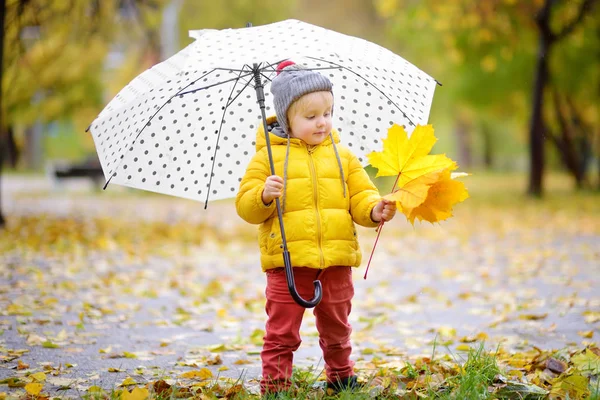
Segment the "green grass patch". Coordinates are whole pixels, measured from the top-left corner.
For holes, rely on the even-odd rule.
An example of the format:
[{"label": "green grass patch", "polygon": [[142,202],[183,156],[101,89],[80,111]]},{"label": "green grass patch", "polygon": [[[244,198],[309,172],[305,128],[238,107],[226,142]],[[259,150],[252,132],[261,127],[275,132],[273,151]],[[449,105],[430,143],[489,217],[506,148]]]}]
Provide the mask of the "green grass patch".
[{"label": "green grass patch", "polygon": [[470,348],[467,360],[462,367],[458,375],[448,378],[441,393],[430,392],[431,398],[446,399],[490,399],[492,396],[488,388],[492,385],[494,381],[501,373],[496,360],[495,356],[487,352],[482,344],[476,349]]}]

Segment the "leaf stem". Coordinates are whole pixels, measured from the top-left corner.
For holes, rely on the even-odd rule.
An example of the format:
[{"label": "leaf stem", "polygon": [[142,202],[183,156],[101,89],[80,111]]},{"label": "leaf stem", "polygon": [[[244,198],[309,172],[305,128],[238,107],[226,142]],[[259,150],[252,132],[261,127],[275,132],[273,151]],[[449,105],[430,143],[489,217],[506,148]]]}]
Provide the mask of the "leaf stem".
[{"label": "leaf stem", "polygon": [[[373,248],[370,255],[366,270],[364,275],[364,279],[366,280],[368,272],[374,252],[376,248],[379,238],[382,229],[385,222],[383,218],[376,229],[377,235]],[[403,172],[399,172],[397,176],[393,186],[390,193],[394,193],[395,188],[402,173]]]}]

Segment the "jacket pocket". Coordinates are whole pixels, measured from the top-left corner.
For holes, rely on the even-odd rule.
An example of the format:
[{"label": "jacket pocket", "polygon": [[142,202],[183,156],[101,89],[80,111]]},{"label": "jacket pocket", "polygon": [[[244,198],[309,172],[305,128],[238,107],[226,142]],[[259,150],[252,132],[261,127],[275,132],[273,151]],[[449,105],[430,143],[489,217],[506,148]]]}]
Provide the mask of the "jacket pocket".
[{"label": "jacket pocket", "polygon": [[270,231],[267,237],[267,250],[268,254],[277,254],[282,253],[283,249],[282,241],[280,232],[279,223],[277,220],[273,220],[272,222]]}]

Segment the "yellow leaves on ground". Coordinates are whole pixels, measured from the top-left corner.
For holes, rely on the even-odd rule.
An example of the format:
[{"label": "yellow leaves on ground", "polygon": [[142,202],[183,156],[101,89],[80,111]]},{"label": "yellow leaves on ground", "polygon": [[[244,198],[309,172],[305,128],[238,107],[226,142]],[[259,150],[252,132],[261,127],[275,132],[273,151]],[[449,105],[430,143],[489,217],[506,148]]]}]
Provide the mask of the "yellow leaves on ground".
[{"label": "yellow leaves on ground", "polygon": [[594,311],[586,311],[584,312],[583,313],[584,317],[584,321],[591,324],[593,323],[600,322],[600,312]]},{"label": "yellow leaves on ground", "polygon": [[204,380],[212,378],[212,372],[207,368],[201,368],[203,369],[190,371],[184,373],[180,375],[181,378],[190,379],[197,379]]},{"label": "yellow leaves on ground", "polygon": [[585,398],[586,394],[589,394],[588,387],[588,379],[580,375],[573,375],[564,377],[562,376],[552,381],[552,386],[550,393],[551,398],[561,398],[580,399]]},{"label": "yellow leaves on ground", "polygon": [[596,375],[600,374],[600,351],[598,348],[592,349],[587,348],[584,353],[581,353],[572,357],[571,360],[576,368],[585,376]]},{"label": "yellow leaves on ground", "polygon": [[43,384],[33,382],[25,385],[25,391],[32,396],[38,396],[41,392],[43,388]]},{"label": "yellow leaves on ground", "polygon": [[535,321],[544,319],[549,315],[546,313],[542,313],[544,314],[525,314],[519,315],[519,317],[518,318],[522,320],[528,320]]},{"label": "yellow leaves on ground", "polygon": [[131,390],[131,391],[126,390],[122,390],[120,398],[123,400],[144,400],[148,398],[150,394],[148,389],[146,388],[142,388],[136,387]]},{"label": "yellow leaves on ground", "polygon": [[265,331],[262,329],[256,329],[251,333],[250,338],[251,343],[252,343],[257,346],[262,346],[263,342],[263,339],[265,335]]},{"label": "yellow leaves on ground", "polygon": [[433,127],[429,125],[424,126],[418,125],[409,139],[404,127],[394,124],[388,131],[388,136],[383,141],[383,152],[371,152],[368,156],[370,165],[378,169],[377,176],[398,176],[394,192],[384,198],[395,201],[412,225],[416,218],[420,221],[439,222],[452,216],[452,206],[468,198],[468,193],[463,183],[453,179],[466,174],[451,174],[457,167],[456,163],[444,155],[430,155],[429,153],[437,140],[434,135]]},{"label": "yellow leaves on ground", "polygon": [[593,337],[594,331],[590,330],[591,331],[578,331],[578,335],[584,338],[591,339]]},{"label": "yellow leaves on ground", "polygon": [[[165,242],[172,243],[176,242],[183,247],[190,245],[200,245],[215,232],[208,232],[203,225],[186,222],[168,223],[156,221],[136,222],[136,229],[131,231],[131,222],[124,219],[99,217],[85,217],[80,220],[73,218],[53,218],[46,216],[25,216],[13,219],[4,230],[0,231],[0,253],[14,249],[15,245],[24,251],[34,251],[49,255],[70,255],[81,254],[96,251],[124,251],[131,255],[138,254],[158,254],[166,248]],[[16,308],[11,313],[20,313],[24,311]]]},{"label": "yellow leaves on ground", "polygon": [[457,345],[455,349],[458,351],[467,351],[471,350],[471,346],[470,346],[467,344],[459,344],[461,345]]},{"label": "yellow leaves on ground", "polygon": [[47,377],[45,373],[41,372],[37,372],[28,376],[35,382],[45,382]]},{"label": "yellow leaves on ground", "polygon": [[133,378],[129,377],[125,378],[120,385],[121,386],[129,386],[136,385],[137,383]]},{"label": "yellow leaves on ground", "polygon": [[474,336],[468,336],[462,337],[459,341],[462,343],[473,343],[479,341],[484,342],[489,339],[489,335],[485,332],[481,332]]},{"label": "yellow leaves on ground", "polygon": [[20,360],[18,360],[17,369],[18,370],[24,370],[29,368],[29,364],[24,363]]}]

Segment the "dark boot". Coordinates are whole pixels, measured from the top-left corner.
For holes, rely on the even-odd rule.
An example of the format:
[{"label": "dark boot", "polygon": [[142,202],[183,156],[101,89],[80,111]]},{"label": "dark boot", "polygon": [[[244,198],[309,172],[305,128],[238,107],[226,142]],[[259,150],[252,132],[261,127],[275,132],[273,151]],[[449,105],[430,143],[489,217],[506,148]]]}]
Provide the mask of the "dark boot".
[{"label": "dark boot", "polygon": [[331,389],[335,393],[343,391],[352,391],[360,389],[361,385],[359,384],[355,375],[354,375],[338,380],[334,382],[327,382],[327,389]]}]

